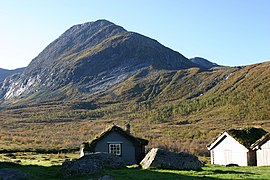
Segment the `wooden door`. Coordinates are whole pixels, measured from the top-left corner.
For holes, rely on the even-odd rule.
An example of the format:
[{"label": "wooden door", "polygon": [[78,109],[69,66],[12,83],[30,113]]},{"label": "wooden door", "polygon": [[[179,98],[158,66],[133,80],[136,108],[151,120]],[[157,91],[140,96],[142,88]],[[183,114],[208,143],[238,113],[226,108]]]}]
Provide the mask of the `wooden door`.
[{"label": "wooden door", "polygon": [[224,153],[225,161],[225,165],[233,163],[232,160],[232,151],[230,150],[225,150],[225,155]]}]

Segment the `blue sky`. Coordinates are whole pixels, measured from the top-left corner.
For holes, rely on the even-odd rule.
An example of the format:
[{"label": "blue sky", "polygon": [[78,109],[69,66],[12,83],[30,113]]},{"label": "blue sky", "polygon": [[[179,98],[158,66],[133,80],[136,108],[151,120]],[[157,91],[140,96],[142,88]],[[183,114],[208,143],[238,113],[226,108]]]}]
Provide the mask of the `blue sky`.
[{"label": "blue sky", "polygon": [[28,0],[24,1],[20,0],[0,0],[0,68],[12,69],[28,65],[32,59],[38,55],[48,44],[58,37],[66,30],[73,25],[100,19],[106,19],[119,25],[130,31],[134,31],[158,40],[162,44],[179,52],[188,58],[197,56],[203,57],[219,64],[232,66],[239,65],[247,65],[270,60],[270,0],[172,0],[168,1],[162,0],[104,0],[100,1],[84,0]]}]

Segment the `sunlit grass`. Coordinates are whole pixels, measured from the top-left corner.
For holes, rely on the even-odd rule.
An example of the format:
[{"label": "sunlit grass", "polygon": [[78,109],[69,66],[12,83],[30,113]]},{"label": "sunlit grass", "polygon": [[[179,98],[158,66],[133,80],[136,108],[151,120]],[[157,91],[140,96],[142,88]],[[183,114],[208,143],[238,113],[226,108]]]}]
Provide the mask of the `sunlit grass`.
[{"label": "sunlit grass", "polygon": [[61,165],[65,160],[69,160],[79,158],[79,153],[75,153],[57,154],[47,154],[27,153],[23,153],[20,152],[16,153],[12,153],[4,154],[0,154],[0,162],[11,162],[16,163],[22,165],[34,165],[47,167]]},{"label": "sunlit grass", "polygon": [[[148,169],[142,169],[135,166],[130,166],[126,168],[116,169],[109,169],[105,170],[98,174],[87,177],[76,177],[76,179],[82,179],[97,178],[106,175],[112,176],[116,179],[128,179],[133,180],[140,179],[196,179],[200,178],[207,179],[270,179],[270,167],[256,167],[252,166],[246,167],[230,167],[210,165],[205,165],[201,171],[177,170]],[[27,173],[31,175],[31,179],[62,179],[61,164],[67,159],[78,158],[79,154],[78,153],[58,154],[46,154],[24,153],[14,153],[16,159],[7,157],[6,154],[0,154],[0,168],[15,168]]]}]

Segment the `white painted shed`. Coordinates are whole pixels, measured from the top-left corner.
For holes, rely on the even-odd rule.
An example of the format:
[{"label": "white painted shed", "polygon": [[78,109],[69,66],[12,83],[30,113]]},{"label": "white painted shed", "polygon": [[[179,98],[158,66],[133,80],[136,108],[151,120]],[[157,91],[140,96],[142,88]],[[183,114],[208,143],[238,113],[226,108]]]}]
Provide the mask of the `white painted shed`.
[{"label": "white painted shed", "polygon": [[256,140],[260,139],[267,132],[260,128],[247,128],[249,129],[238,130],[232,129],[228,131],[223,132],[215,141],[208,146],[208,150],[210,150],[211,160],[211,164],[225,165],[232,164],[236,164],[240,166],[243,166],[256,165],[256,151],[251,149],[250,147],[252,143],[256,142]]},{"label": "white painted shed", "polygon": [[270,133],[268,133],[259,140],[252,145],[252,149],[256,151],[257,165],[258,166],[270,166]]},{"label": "white painted shed", "polygon": [[226,132],[225,132],[213,143],[212,143],[208,150],[210,150],[211,158],[211,164],[225,165],[230,164],[237,164],[241,166],[247,166],[248,164],[248,160],[247,155],[249,151],[249,149],[248,149],[236,140],[230,135]]}]

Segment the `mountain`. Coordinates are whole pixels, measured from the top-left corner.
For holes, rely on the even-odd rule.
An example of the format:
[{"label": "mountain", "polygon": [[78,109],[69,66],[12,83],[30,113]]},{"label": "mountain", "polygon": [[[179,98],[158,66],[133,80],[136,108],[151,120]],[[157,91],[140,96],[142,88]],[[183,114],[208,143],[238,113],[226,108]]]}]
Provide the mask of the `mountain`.
[{"label": "mountain", "polygon": [[206,59],[199,57],[196,57],[189,59],[194,63],[202,67],[206,68],[210,68],[214,67],[219,66],[218,64],[211,62]]},{"label": "mountain", "polygon": [[0,85],[0,130],[2,134],[0,144],[1,149],[57,149],[78,147],[81,142],[88,141],[94,137],[109,125],[114,124],[123,125],[130,122],[132,133],[150,140],[149,147],[160,147],[177,151],[187,151],[201,155],[208,155],[207,144],[220,133],[228,129],[238,129],[252,126],[264,128],[266,131],[270,131],[269,99],[270,95],[270,62],[266,62],[240,67],[219,66],[203,58],[194,58],[190,60],[178,53],[162,45],[157,41],[134,32],[130,32],[119,26],[105,20],[95,21],[73,26],[45,48],[29,65],[22,73],[7,77]]},{"label": "mountain", "polygon": [[23,68],[18,68],[13,70],[9,70],[0,68],[0,83],[7,77],[12,75],[15,74],[20,73],[25,69]]},{"label": "mountain", "polygon": [[48,46],[35,58],[32,61],[22,74],[4,82],[1,88],[1,98],[8,99],[21,96],[26,97],[37,92],[50,90],[54,91],[70,84],[76,84],[80,92],[88,93],[92,94],[101,91],[101,92],[128,78],[139,70],[150,67],[161,70],[175,70],[186,69],[192,67],[199,67],[181,54],[166,47],[154,40],[137,33],[127,31],[123,28],[108,21],[104,20],[76,25],[70,28]]}]

